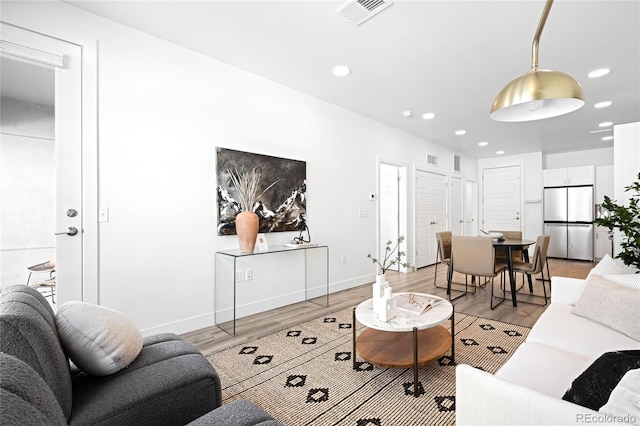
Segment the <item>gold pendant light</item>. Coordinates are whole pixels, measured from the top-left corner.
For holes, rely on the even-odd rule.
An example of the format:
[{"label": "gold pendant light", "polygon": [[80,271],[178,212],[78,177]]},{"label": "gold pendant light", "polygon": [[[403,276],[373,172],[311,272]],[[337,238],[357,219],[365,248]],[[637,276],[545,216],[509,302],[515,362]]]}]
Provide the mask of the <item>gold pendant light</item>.
[{"label": "gold pendant light", "polygon": [[557,71],[538,69],[538,50],[539,40],[553,2],[553,0],[547,0],[532,44],[532,64],[531,71],[511,81],[498,95],[492,105],[490,117],[496,121],[511,122],[533,121],[563,115],[575,111],[584,105],[584,98],[582,89],[579,83],[567,74]]}]

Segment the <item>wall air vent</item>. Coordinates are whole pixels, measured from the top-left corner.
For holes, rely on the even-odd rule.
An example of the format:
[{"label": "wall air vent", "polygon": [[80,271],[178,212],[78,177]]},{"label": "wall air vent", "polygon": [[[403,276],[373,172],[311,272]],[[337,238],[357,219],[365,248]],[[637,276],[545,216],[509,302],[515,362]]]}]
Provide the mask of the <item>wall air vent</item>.
[{"label": "wall air vent", "polygon": [[359,25],[376,15],[393,4],[391,0],[352,0],[338,8],[336,12],[340,13],[356,25]]},{"label": "wall air vent", "polygon": [[434,155],[428,154],[427,155],[427,164],[437,166],[438,164],[438,157]]},{"label": "wall air vent", "polygon": [[456,155],[454,155],[453,167],[455,172],[460,172],[461,170],[460,161],[460,156]]}]

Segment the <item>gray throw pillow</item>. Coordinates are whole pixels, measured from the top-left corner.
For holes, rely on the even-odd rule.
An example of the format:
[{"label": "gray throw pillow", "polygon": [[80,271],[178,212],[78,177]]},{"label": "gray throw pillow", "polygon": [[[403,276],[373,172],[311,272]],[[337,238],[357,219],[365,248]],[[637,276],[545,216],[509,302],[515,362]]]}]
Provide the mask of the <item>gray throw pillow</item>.
[{"label": "gray throw pillow", "polygon": [[60,338],[69,357],[75,365],[88,374],[96,376],[103,376],[112,374],[128,366],[138,355],[142,349],[143,341],[140,331],[130,319],[122,313],[105,307],[77,301],[63,303],[56,315],[56,324]]},{"label": "gray throw pillow", "polygon": [[586,318],[614,329],[640,342],[640,322],[637,315],[640,311],[640,291],[617,284],[597,275],[592,275],[589,280],[580,298],[572,310],[573,314]]}]

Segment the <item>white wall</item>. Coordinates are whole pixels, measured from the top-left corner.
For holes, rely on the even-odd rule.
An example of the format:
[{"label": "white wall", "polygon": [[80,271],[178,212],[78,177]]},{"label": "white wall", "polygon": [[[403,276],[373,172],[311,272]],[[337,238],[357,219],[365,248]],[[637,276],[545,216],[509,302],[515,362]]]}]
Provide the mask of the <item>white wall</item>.
[{"label": "white wall", "polygon": [[[184,332],[213,324],[215,251],[238,247],[234,236],[216,236],[215,149],[218,146],[307,161],[308,221],[314,242],[330,245],[330,281],[333,291],[373,281],[375,270],[365,255],[376,251],[376,208],[367,195],[376,191],[377,156],[425,168],[426,153],[452,159],[453,153],[447,149],[230,66],[58,2],[2,2],[3,20],[15,21],[70,41],[91,38],[98,41],[99,139],[99,205],[110,209],[110,221],[99,225],[99,303],[127,313],[146,334],[159,331]],[[241,290],[253,300],[239,302],[246,313],[259,309],[259,300],[267,300],[284,287],[291,291],[289,268],[284,263],[277,273],[269,272],[269,262],[254,267],[254,279]],[[289,241],[295,233],[268,234],[269,245]],[[474,161],[463,159],[464,173],[474,179],[478,172]],[[438,169],[451,174],[452,160]],[[357,217],[360,209],[369,210],[368,218]],[[340,263],[342,255],[347,256],[347,264]]]},{"label": "white wall", "polygon": [[[521,215],[523,238],[534,240],[543,233],[542,177],[542,152],[536,152],[527,154],[495,157],[491,158],[478,160],[478,177],[480,198],[482,199],[482,173],[484,169],[502,167],[517,166],[521,166],[521,211],[524,213]],[[478,216],[482,222],[482,211],[479,211]]]},{"label": "white wall", "polygon": [[[25,284],[28,277],[27,267],[51,260],[54,254],[55,217],[54,212],[55,201],[54,128],[54,107],[36,104],[3,97],[0,102],[0,202],[1,208],[0,243],[0,289],[15,284]],[[49,278],[48,274],[40,274],[33,275],[33,283]]]},{"label": "white wall", "polygon": [[588,166],[592,165],[597,166],[613,165],[614,161],[614,151],[612,146],[607,148],[595,149],[562,153],[543,154],[543,169],[564,168],[571,167]]}]

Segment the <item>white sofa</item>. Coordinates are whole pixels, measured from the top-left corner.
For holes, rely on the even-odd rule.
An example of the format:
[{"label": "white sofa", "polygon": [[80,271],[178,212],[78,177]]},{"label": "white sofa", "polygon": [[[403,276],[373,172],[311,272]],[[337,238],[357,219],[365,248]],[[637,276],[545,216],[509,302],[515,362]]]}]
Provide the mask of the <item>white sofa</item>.
[{"label": "white sofa", "polygon": [[[570,425],[594,423],[603,424],[630,424],[626,422],[615,423],[617,419],[561,399],[573,381],[603,353],[617,350],[640,349],[639,342],[618,331],[572,313],[571,311],[585,288],[586,280],[552,276],[551,303],[536,323],[523,343],[503,367],[494,375],[485,372],[468,365],[458,365],[456,371],[456,425]],[[632,424],[640,419],[631,419]]]}]

